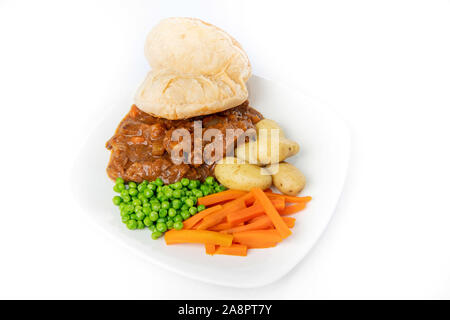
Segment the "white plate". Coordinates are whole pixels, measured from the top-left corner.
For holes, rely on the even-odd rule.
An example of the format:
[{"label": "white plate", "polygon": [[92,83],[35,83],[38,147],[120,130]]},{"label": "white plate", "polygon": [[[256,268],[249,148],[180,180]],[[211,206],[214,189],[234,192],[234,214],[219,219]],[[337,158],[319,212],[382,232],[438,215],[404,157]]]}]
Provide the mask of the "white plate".
[{"label": "white plate", "polygon": [[348,128],[335,114],[325,107],[300,93],[254,75],[249,82],[250,99],[251,105],[261,112],[265,117],[276,120],[286,132],[286,136],[298,142],[301,147],[300,154],[288,160],[304,172],[307,179],[307,187],[302,191],[301,195],[311,195],[313,199],[303,211],[295,215],[297,221],[293,235],[274,248],[249,250],[248,257],[214,256],[205,255],[202,245],[182,245],[166,246],[163,239],[156,241],[151,239],[149,230],[129,231],[121,221],[118,209],[113,205],[111,200],[114,195],[112,182],[107,178],[105,170],[110,153],[105,148],[105,143],[113,134],[119,122],[129,109],[132,101],[124,101],[111,111],[92,134],[76,162],[73,174],[73,188],[77,201],[92,219],[113,237],[119,240],[130,249],[151,262],[188,277],[215,284],[236,287],[255,287],[268,284],[282,277],[298,264],[313,246],[325,229],[334,211],[345,180],[350,151],[350,137]]}]

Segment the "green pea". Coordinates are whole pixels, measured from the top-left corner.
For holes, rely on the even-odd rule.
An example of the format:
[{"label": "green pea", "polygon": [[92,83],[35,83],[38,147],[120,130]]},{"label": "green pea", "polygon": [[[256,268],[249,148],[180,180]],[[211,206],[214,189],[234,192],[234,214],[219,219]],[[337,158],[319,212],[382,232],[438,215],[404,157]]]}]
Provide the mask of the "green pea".
[{"label": "green pea", "polygon": [[221,187],[219,186],[215,186],[214,189],[215,192],[217,193],[222,191]]},{"label": "green pea", "polygon": [[189,200],[190,198],[193,202],[195,206],[197,203],[197,198],[193,196],[189,197]]},{"label": "green pea", "polygon": [[186,190],[185,195],[189,197],[192,196],[193,196],[193,192],[190,190],[188,191],[187,192]]},{"label": "green pea", "polygon": [[199,212],[202,211],[206,209],[205,205],[200,205],[197,207],[197,211]]},{"label": "green pea", "polygon": [[159,216],[162,217],[166,217],[168,213],[168,210],[166,209],[160,209],[159,212]]},{"label": "green pea", "polygon": [[135,220],[137,220],[137,218],[136,214],[131,214],[130,217],[130,219]]},{"label": "green pea", "polygon": [[157,186],[156,191],[155,189],[156,193],[162,193],[163,191],[161,186]]},{"label": "green pea", "polygon": [[137,188],[137,184],[134,182],[132,181],[128,183],[129,188]]},{"label": "green pea", "polygon": [[152,210],[155,211],[159,211],[161,208],[161,204],[157,203],[153,203],[152,206]]},{"label": "green pea", "polygon": [[171,198],[173,195],[173,190],[169,188],[170,189],[168,189],[164,191],[164,194],[167,198]]},{"label": "green pea", "polygon": [[139,192],[138,191],[136,188],[130,188],[128,191],[131,196],[135,196],[138,195]]},{"label": "green pea", "polygon": [[123,215],[122,216],[122,222],[125,223],[130,219],[130,216],[127,214]]},{"label": "green pea", "polygon": [[123,189],[124,191],[124,188],[122,189],[119,188],[120,184],[116,184],[115,186],[114,184],[113,190],[118,193],[120,193]]},{"label": "green pea", "polygon": [[122,198],[119,196],[114,196],[113,199],[114,206],[115,205],[119,206],[122,202]]},{"label": "green pea", "polygon": [[193,207],[194,205],[194,201],[190,198],[189,198],[185,200],[185,204],[189,207]]},{"label": "green pea", "polygon": [[172,195],[173,195],[174,198],[181,198],[182,196],[181,190],[174,190]]},{"label": "green pea", "polygon": [[176,209],[177,209],[181,208],[182,204],[182,202],[180,200],[176,199],[172,201],[172,207]]},{"label": "green pea", "polygon": [[164,184],[164,183],[161,178],[157,178],[154,182],[157,186],[163,186]]},{"label": "green pea", "polygon": [[183,217],[181,215],[177,214],[174,218],[173,216],[173,221],[176,222],[181,222],[183,221]]},{"label": "green pea", "polygon": [[[152,239],[155,240],[161,237],[162,236],[162,232],[157,231],[154,231],[151,235]],[[156,230],[156,228],[154,229]]]},{"label": "green pea", "polygon": [[168,209],[168,216],[172,218],[173,217],[177,214],[176,209],[172,208]]},{"label": "green pea", "polygon": [[147,187],[147,184],[143,182],[141,183],[137,186],[137,188],[139,192],[143,192]]},{"label": "green pea", "polygon": [[152,222],[153,221],[157,221],[159,217],[158,212],[154,211],[152,211],[149,216]]},{"label": "green pea", "polygon": [[188,219],[190,216],[190,215],[189,211],[183,211],[182,210],[181,215],[183,219],[184,220]]},{"label": "green pea", "polygon": [[121,202],[119,205],[120,212],[121,211],[123,211],[127,205],[125,202]]},{"label": "green pea", "polygon": [[144,189],[142,193],[146,198],[150,198],[153,197],[154,194],[153,191],[148,188],[147,188],[145,189]]},{"label": "green pea", "polygon": [[170,202],[166,201],[165,201],[161,203],[161,208],[164,209],[169,209],[170,207]]},{"label": "green pea", "polygon": [[186,204],[183,204],[182,208],[181,206],[181,211],[188,211],[190,207]]},{"label": "green pea", "polygon": [[133,199],[133,205],[135,206],[139,206],[143,203],[138,199],[135,199],[134,201]]},{"label": "green pea", "polygon": [[161,217],[155,222],[158,223],[163,223],[167,222],[167,218],[163,217]]},{"label": "green pea", "polygon": [[205,183],[210,184],[208,185],[213,185],[215,181],[214,177],[210,176],[205,179]]},{"label": "green pea", "polygon": [[144,221],[137,221],[137,229],[144,229],[145,227],[144,223],[142,222]]},{"label": "green pea", "polygon": [[151,208],[151,204],[147,202],[146,202],[145,203],[144,202],[142,206],[144,207],[142,208]]},{"label": "green pea", "polygon": [[116,178],[116,183],[119,184],[124,184],[124,182],[123,178],[119,177]]},{"label": "green pea", "polygon": [[138,198],[143,204],[145,201],[149,201],[148,200],[143,193],[138,193],[137,199]]},{"label": "green pea", "polygon": [[175,230],[180,230],[184,228],[182,227],[184,227],[182,222],[180,221],[176,221],[178,222],[174,222],[173,226]]},{"label": "green pea", "polygon": [[181,182],[182,185],[186,187],[187,186],[189,185],[190,181],[190,180],[186,178],[182,178],[180,182]]},{"label": "green pea", "polygon": [[167,231],[167,227],[165,223],[159,222],[161,223],[157,223],[156,226],[157,231],[161,232],[162,233],[166,231]]},{"label": "green pea", "polygon": [[198,198],[203,197],[203,192],[201,190],[195,189],[191,192],[193,192],[194,196]]},{"label": "green pea", "polygon": [[136,215],[136,219],[139,221],[141,221],[145,218],[145,214],[141,211],[139,212],[137,212]]},{"label": "green pea", "polygon": [[148,184],[147,187],[148,189],[154,192],[155,190],[156,192],[157,186],[154,184]]},{"label": "green pea", "polygon": [[146,215],[148,216],[151,212],[151,209],[148,207],[143,207],[142,212]]},{"label": "green pea", "polygon": [[128,190],[123,190],[121,193],[122,198],[125,197],[129,196],[129,194]]},{"label": "green pea", "polygon": [[188,188],[191,189],[191,190],[196,188],[197,186],[197,184],[195,180],[191,180],[189,183]]},{"label": "green pea", "polygon": [[137,205],[139,206],[135,206],[134,209],[134,211],[135,213],[142,212],[143,208],[144,207]]},{"label": "green pea", "polygon": [[189,213],[192,215],[195,215],[197,212],[197,208],[196,207],[192,207],[189,209]]},{"label": "green pea", "polygon": [[149,226],[149,230],[152,232],[155,232],[156,230],[156,226],[153,224]]},{"label": "green pea", "polygon": [[125,210],[127,213],[131,213],[134,212],[134,206],[130,204],[125,208]]},{"label": "green pea", "polygon": [[126,223],[127,228],[131,230],[135,230],[137,227],[137,221],[133,219],[129,220]]},{"label": "green pea", "polygon": [[149,218],[148,216],[144,218],[143,221],[144,225],[148,227],[152,225],[153,223],[151,219],[150,220],[150,216]]},{"label": "green pea", "polygon": [[174,189],[182,189],[183,186],[181,182],[176,182],[174,185]]}]

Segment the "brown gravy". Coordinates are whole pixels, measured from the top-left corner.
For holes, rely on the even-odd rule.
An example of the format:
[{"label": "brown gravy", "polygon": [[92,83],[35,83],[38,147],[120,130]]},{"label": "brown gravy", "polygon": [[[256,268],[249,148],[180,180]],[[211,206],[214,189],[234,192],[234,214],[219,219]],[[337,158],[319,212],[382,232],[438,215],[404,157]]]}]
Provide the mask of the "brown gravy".
[{"label": "brown gravy", "polygon": [[[248,101],[239,106],[219,113],[182,120],[170,120],[154,117],[140,110],[134,105],[119,125],[114,135],[106,144],[106,148],[112,151],[107,169],[108,176],[113,180],[120,176],[126,181],[142,182],[144,180],[152,181],[159,177],[166,183],[174,183],[184,177],[191,179],[203,180],[208,176],[214,176],[214,163],[189,164],[185,163],[177,164],[173,163],[170,156],[171,151],[176,143],[171,140],[173,130],[183,128],[189,131],[193,140],[194,121],[202,120],[203,131],[213,128],[218,129],[223,136],[227,129],[240,129],[244,131],[254,128],[255,124],[263,118],[261,114],[249,106]],[[202,141],[202,149],[207,146],[209,142]],[[232,143],[236,143],[237,137]]]}]

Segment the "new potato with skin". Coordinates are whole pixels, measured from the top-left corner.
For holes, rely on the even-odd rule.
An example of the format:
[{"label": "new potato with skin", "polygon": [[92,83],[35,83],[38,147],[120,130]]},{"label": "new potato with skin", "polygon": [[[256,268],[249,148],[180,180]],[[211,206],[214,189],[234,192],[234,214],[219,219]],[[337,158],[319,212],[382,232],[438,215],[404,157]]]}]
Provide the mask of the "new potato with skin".
[{"label": "new potato with skin", "polygon": [[255,125],[258,135],[261,130],[267,130],[267,131],[270,136],[271,130],[279,130],[279,137],[284,139],[285,135],[283,131],[279,125],[273,120],[269,119],[266,118],[261,120]]},{"label": "new potato with skin", "polygon": [[229,189],[233,189],[249,191],[254,188],[268,189],[272,184],[272,176],[263,168],[258,167],[258,166],[246,163],[235,158],[228,157],[218,163],[215,168],[215,175],[218,181]]},{"label": "new potato with skin", "polygon": [[[292,196],[296,196],[304,187],[306,183],[306,179],[302,172],[290,163],[283,162],[268,168],[269,171],[273,172],[273,183],[277,189],[281,191],[284,194]],[[275,167],[278,166],[278,169]]]},{"label": "new potato with skin", "polygon": [[283,137],[278,137],[278,144],[273,146],[269,131],[267,136],[258,136],[258,140],[242,144],[236,148],[236,156],[242,160],[260,165],[266,165],[278,163],[298,153],[300,149],[299,144]]}]

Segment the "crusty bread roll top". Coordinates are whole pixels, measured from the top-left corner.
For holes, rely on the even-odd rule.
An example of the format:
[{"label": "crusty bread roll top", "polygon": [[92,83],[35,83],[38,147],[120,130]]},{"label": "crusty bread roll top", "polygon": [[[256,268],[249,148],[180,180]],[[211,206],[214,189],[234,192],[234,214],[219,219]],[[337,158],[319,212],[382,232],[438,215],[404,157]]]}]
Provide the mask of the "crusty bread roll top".
[{"label": "crusty bread roll top", "polygon": [[248,97],[246,82],[251,74],[251,68],[248,57],[237,41],[221,29],[197,19],[191,18],[169,18],[163,20],[151,30],[146,40],[145,49],[145,55],[152,69],[138,90],[135,97],[135,104],[143,111],[158,117],[174,120],[182,119],[219,112],[242,104]]}]

